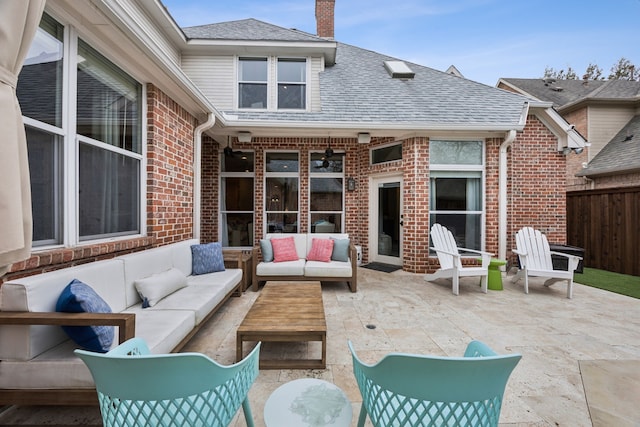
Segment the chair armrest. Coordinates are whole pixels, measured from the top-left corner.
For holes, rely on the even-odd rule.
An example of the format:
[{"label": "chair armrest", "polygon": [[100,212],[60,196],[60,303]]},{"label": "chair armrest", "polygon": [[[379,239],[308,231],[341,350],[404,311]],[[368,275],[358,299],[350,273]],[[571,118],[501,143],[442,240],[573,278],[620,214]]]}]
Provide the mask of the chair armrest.
[{"label": "chair armrest", "polygon": [[568,259],[575,258],[579,260],[582,260],[582,257],[575,255],[564,253],[560,252],[550,251],[550,254],[554,255],[561,256],[568,258]]},{"label": "chair armrest", "polygon": [[442,249],[437,249],[434,247],[432,247],[428,248],[436,252],[440,252],[456,257],[460,257],[460,253],[456,253]]},{"label": "chair armrest", "polygon": [[117,326],[119,330],[119,344],[135,336],[135,313],[71,313],[49,312],[0,312],[0,325],[48,325],[71,326],[93,326],[98,325]]},{"label": "chair armrest", "polygon": [[527,254],[527,252],[526,251],[522,251],[517,249],[512,249],[512,252],[520,256],[526,256]]},{"label": "chair armrest", "polygon": [[459,247],[458,249],[459,251],[463,251],[470,252],[482,255],[487,255],[490,257],[495,255],[492,253],[487,252],[483,251],[475,250],[472,249]]},{"label": "chair armrest", "polygon": [[572,272],[576,270],[578,266],[580,260],[582,260],[582,257],[570,254],[568,254],[560,252],[550,251],[551,256],[552,255],[561,256],[567,258],[568,262],[567,270],[568,272]]}]

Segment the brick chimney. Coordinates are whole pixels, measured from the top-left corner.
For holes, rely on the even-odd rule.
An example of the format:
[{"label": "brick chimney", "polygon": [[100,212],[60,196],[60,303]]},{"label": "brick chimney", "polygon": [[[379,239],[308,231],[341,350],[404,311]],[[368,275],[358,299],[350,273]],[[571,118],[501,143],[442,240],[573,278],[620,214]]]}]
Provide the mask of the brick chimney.
[{"label": "brick chimney", "polygon": [[316,9],[315,13],[317,25],[317,36],[328,39],[334,39],[334,18],[335,0],[316,0]]}]

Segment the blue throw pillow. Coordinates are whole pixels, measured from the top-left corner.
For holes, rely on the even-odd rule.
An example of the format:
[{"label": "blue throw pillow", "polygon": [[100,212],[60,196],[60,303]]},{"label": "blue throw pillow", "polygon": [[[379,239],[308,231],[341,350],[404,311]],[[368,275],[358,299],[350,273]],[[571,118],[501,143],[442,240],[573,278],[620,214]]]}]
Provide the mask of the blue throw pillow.
[{"label": "blue throw pillow", "polygon": [[[60,295],[57,302],[56,307],[56,312],[84,313],[111,313],[112,311],[110,307],[91,287],[75,278],[65,288]],[[111,348],[114,338],[114,326],[96,325],[98,326],[62,326],[63,329],[74,342],[83,348],[90,351],[105,353]]]},{"label": "blue throw pillow", "polygon": [[350,239],[337,239],[331,238],[334,240],[334,244],[331,259],[336,261],[349,262],[349,251]]},{"label": "blue throw pillow", "polygon": [[261,239],[260,242],[262,257],[263,262],[272,262],[274,258],[273,252],[273,248],[270,240],[268,239]]},{"label": "blue throw pillow", "polygon": [[225,271],[224,261],[223,257],[221,244],[217,241],[212,243],[193,245],[191,246],[192,256],[192,275],[198,275],[221,271]]}]

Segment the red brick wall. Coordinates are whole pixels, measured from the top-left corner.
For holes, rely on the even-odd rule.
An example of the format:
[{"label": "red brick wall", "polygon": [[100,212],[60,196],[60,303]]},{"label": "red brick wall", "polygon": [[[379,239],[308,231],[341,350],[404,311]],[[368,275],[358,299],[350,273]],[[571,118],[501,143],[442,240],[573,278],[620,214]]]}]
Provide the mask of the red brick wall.
[{"label": "red brick wall", "polygon": [[514,235],[521,227],[530,226],[543,231],[551,243],[566,243],[566,176],[565,167],[566,157],[557,151],[557,138],[533,115],[529,115],[524,132],[518,134],[509,152],[508,165],[509,170],[508,181],[508,226],[507,254],[511,262],[516,261],[509,251],[515,247]]},{"label": "red brick wall", "polygon": [[[373,148],[393,142],[391,138],[373,138],[371,144],[359,144],[352,138],[332,139],[332,147],[337,150],[346,150],[345,165],[345,178],[353,177],[357,180],[356,191],[345,191],[345,217],[346,231],[355,243],[363,247],[363,261],[369,261],[369,180],[371,176],[398,174],[403,177],[404,234],[403,247],[403,270],[422,274],[438,267],[437,258],[428,256],[429,208],[429,140],[424,138],[408,138],[403,143],[403,160],[370,166],[369,152]],[[540,229],[549,235],[550,241],[561,243],[565,242],[565,157],[558,153],[556,137],[534,116],[530,116],[528,125],[517,137],[508,155],[508,165],[511,176],[508,182],[508,251],[514,247],[513,236],[518,229],[524,226],[532,226]],[[251,149],[255,151],[255,204],[256,210],[254,236],[256,244],[263,234],[264,194],[264,150],[294,150],[300,152],[300,232],[308,232],[308,154],[310,150],[324,150],[328,141],[323,138],[254,138],[250,144],[233,143],[236,149]],[[499,151],[503,138],[486,140],[486,219],[485,250],[498,254],[499,234]],[[202,240],[217,240],[217,194],[218,146],[213,144],[203,154],[203,175],[214,177],[206,184],[203,176],[203,191],[216,194],[203,194],[203,212],[212,212],[206,221],[203,214]]]},{"label": "red brick wall", "polygon": [[147,191],[146,195],[147,217],[147,236],[66,248],[60,248],[44,251],[35,251],[28,260],[14,264],[8,274],[3,277],[2,281],[114,257],[120,255],[191,238],[193,237],[193,142],[196,119],[166,95],[152,85],[147,85]]},{"label": "red brick wall", "polygon": [[200,240],[204,243],[213,242],[218,240],[218,215],[219,161],[219,144],[209,137],[203,136],[202,147],[201,174],[201,225]]},{"label": "red brick wall", "polygon": [[197,124],[196,119],[161,91],[148,84],[147,144],[147,231],[150,236],[154,236],[158,246],[193,238],[193,199],[194,173],[193,169],[194,153],[194,131]]}]

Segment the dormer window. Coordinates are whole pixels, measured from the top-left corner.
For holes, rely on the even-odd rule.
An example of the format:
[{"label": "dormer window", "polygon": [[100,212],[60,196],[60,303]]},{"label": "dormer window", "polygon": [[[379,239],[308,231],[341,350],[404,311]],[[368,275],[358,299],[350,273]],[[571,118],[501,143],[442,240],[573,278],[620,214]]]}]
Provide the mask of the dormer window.
[{"label": "dormer window", "polygon": [[266,109],[268,97],[268,75],[267,58],[240,58],[238,70],[239,92],[238,94],[239,108],[258,109]]},{"label": "dormer window", "polygon": [[238,109],[287,110],[307,110],[307,58],[280,58],[272,56],[266,57],[238,57]]},{"label": "dormer window", "polygon": [[306,59],[285,59],[279,58],[277,71],[278,89],[278,109],[306,109]]}]

